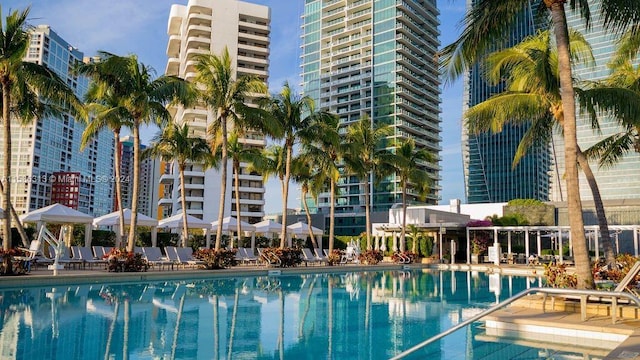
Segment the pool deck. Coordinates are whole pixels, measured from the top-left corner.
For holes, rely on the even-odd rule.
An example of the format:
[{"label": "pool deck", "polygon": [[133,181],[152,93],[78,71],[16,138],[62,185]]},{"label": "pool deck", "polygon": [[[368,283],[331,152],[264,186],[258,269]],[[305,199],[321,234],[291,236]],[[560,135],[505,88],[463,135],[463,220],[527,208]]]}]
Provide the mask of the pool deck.
[{"label": "pool deck", "polygon": [[[186,268],[172,269],[151,269],[147,272],[129,273],[119,273],[109,272],[99,265],[91,269],[70,269],[60,270],[57,276],[53,276],[53,271],[41,266],[25,276],[14,276],[0,277],[0,288],[11,288],[28,286],[63,285],[70,282],[95,284],[120,282],[195,279],[218,277],[264,275],[276,273],[287,274],[342,272],[360,271],[432,269],[488,272],[508,275],[531,276],[543,276],[544,268],[540,266],[506,265],[499,266],[483,264],[478,265],[456,264],[411,264],[407,265],[388,263],[382,263],[373,266],[353,264],[334,266],[303,266],[291,268],[274,268],[261,265],[237,266],[231,269],[207,270]],[[600,310],[588,314],[586,321],[582,321],[580,312],[551,310],[543,311],[538,306],[529,304],[525,301],[519,301],[484,318],[484,320],[510,324],[516,327],[538,326],[549,329],[549,334],[563,329],[576,330],[602,334],[620,334],[627,337],[612,350],[597,357],[608,360],[619,359],[633,359],[640,360],[640,309],[635,308],[629,312],[636,315],[619,318],[616,323],[612,325],[611,316],[607,315],[607,304],[596,305]],[[573,344],[569,344],[568,350],[580,347],[578,340]]]}]

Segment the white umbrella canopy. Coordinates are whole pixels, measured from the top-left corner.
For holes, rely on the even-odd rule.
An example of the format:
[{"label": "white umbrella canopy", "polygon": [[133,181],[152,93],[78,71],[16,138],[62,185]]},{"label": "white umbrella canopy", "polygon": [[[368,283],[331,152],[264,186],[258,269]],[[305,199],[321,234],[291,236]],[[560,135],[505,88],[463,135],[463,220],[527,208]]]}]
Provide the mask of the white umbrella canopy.
[{"label": "white umbrella canopy", "polygon": [[79,223],[90,224],[94,220],[92,216],[86,214],[58,203],[56,203],[30,212],[20,216],[20,220],[23,222],[39,223],[37,222],[50,223],[66,224]]},{"label": "white umbrella canopy", "polygon": [[[119,218],[120,214],[118,210],[114,212],[110,213],[94,219],[92,224],[95,226],[119,226]],[[156,227],[158,224],[158,220],[154,219],[143,214],[137,213],[137,226],[145,226]],[[124,217],[124,224],[129,225],[131,221],[131,217],[132,213],[130,209],[123,209]]]},{"label": "white umbrella canopy", "polygon": [[[302,222],[298,222],[287,226],[288,232],[289,232],[293,235],[301,235],[306,236],[309,234],[308,225],[307,223]],[[315,235],[321,235],[325,232],[324,231],[318,228],[312,226],[312,233]]]},{"label": "white umbrella canopy", "polygon": [[282,224],[275,222],[271,220],[266,220],[253,224],[254,227],[255,225],[255,232],[260,233],[280,233],[282,230]]},{"label": "white umbrella canopy", "polygon": [[[168,218],[163,219],[158,222],[158,228],[181,228],[183,225],[183,213],[179,213]],[[189,228],[209,228],[212,224],[208,222],[187,214],[187,220]]]},{"label": "white umbrella canopy", "polygon": [[[225,217],[223,220],[222,231],[235,231],[237,228],[237,219],[234,217]],[[241,221],[241,225],[242,231],[255,231],[255,226],[245,222]],[[218,220],[211,223],[213,231],[217,230],[218,226]]]}]

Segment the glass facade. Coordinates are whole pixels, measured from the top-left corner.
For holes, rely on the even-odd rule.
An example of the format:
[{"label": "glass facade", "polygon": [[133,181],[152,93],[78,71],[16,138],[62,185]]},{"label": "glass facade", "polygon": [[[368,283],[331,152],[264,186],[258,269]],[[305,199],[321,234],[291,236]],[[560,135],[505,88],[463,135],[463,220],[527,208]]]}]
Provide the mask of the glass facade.
[{"label": "glass facade", "polygon": [[[393,140],[414,139],[417,147],[428,150],[438,158],[441,149],[440,104],[439,76],[436,55],[439,45],[438,14],[435,0],[424,1],[412,0],[403,1],[389,0],[305,0],[302,30],[302,76],[304,93],[314,99],[317,107],[338,114],[343,134],[347,126],[357,121],[366,114],[372,118],[372,122],[388,124],[394,129],[387,144],[391,150]],[[344,175],[339,181],[336,199],[336,211],[340,213],[353,213],[356,217],[364,216],[364,183],[356,177]],[[401,200],[401,190],[397,179],[392,176],[372,183],[372,211],[385,211]],[[435,185],[424,201],[413,193],[409,193],[409,203],[435,204],[439,198],[440,165],[436,164],[424,164],[424,169],[430,173]],[[364,231],[364,221],[352,220],[344,224],[345,231]],[[317,205],[320,211],[328,213],[329,194],[320,194]],[[344,233],[337,224],[336,233]]]},{"label": "glass facade", "polygon": [[[573,68],[573,76],[580,81],[593,81],[605,79],[611,73],[608,64],[616,50],[616,44],[619,37],[615,32],[603,29],[603,21],[599,15],[599,1],[590,2],[592,18],[590,28],[586,29],[585,23],[578,14],[567,12],[567,19],[569,27],[582,33],[591,46],[596,64],[585,65],[579,64]],[[590,162],[591,168],[594,173],[602,199],[609,200],[640,199],[640,177],[635,176],[640,169],[640,154],[632,151],[622,157],[617,165],[605,168],[598,168],[597,162]],[[603,116],[599,117],[599,131],[594,131],[589,120],[577,112],[577,137],[580,148],[584,150],[606,137],[624,131],[615,120]],[[566,189],[564,181],[554,182],[552,200],[559,201],[566,199]],[[592,200],[593,196],[584,176],[580,171],[580,194],[582,200]],[[558,171],[560,175],[553,178],[560,178],[564,171],[564,153],[558,156]],[[561,150],[565,147],[561,136],[557,134],[554,138],[554,148]],[[640,58],[636,63],[640,63]]]},{"label": "glass facade", "polygon": [[[115,143],[111,132],[107,129],[101,132],[88,144],[84,150],[80,150],[81,136],[86,126],[67,114],[59,118],[41,118],[25,125],[16,120],[12,120],[12,162],[14,179],[21,180],[12,182],[12,201],[17,213],[22,214],[49,205],[51,201],[53,180],[53,174],[59,172],[79,172],[80,180],[77,189],[77,210],[93,216],[99,216],[112,211],[114,191],[113,174],[113,164]],[[25,60],[41,64],[49,68],[71,87],[79,98],[82,98],[88,87],[88,78],[73,75],[71,69],[77,63],[83,61],[83,54],[69,44],[44,24],[32,29],[30,46]]]},{"label": "glass facade", "polygon": [[[516,167],[512,166],[515,153],[520,141],[527,130],[529,126],[505,126],[502,132],[495,134],[485,133],[477,135],[469,133],[463,125],[462,143],[465,180],[465,191],[468,203],[506,202],[516,198],[529,198],[548,201],[549,193],[549,173],[551,165],[551,158],[549,144],[539,143],[531,147]],[[465,80],[464,110],[483,102],[491,96],[504,90],[504,85],[492,86],[486,82],[477,64],[468,73]],[[533,34],[536,29],[531,8],[525,8],[509,34],[505,47],[513,46],[529,35]],[[474,1],[468,1],[468,6],[472,5]]]}]

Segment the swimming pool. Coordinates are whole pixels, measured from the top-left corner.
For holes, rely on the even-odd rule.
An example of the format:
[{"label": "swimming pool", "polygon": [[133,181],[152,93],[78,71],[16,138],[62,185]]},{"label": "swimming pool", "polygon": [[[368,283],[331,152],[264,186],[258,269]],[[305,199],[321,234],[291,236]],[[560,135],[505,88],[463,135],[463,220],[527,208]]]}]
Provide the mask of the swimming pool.
[{"label": "swimming pool", "polygon": [[[413,270],[409,271],[375,271],[208,279],[204,280],[94,285],[71,285],[51,287],[31,287],[0,291],[2,327],[0,334],[0,359],[353,359],[387,359],[530,286],[539,286],[541,279],[469,272]],[[489,359],[502,344],[483,343],[475,338],[480,328],[476,325],[451,335],[408,358],[437,359]],[[539,350],[511,345],[510,351],[524,355],[509,358],[538,358]]]}]

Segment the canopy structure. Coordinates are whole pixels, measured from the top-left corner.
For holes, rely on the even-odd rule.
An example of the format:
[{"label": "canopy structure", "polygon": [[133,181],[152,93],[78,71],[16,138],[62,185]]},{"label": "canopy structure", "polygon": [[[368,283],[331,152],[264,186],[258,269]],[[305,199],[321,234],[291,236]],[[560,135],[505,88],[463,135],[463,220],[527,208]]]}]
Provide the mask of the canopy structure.
[{"label": "canopy structure", "polygon": [[[309,234],[309,224],[302,222],[297,222],[287,226],[288,241],[288,245],[292,247],[292,236],[301,237],[306,238]],[[312,226],[311,227],[312,232],[315,236],[319,247],[322,248],[322,236],[324,232],[323,230]]]},{"label": "canopy structure", "polygon": [[[68,207],[61,204],[56,203],[51,205],[41,208],[20,216],[20,221],[28,223],[36,223],[38,232],[40,231],[40,227],[46,223],[61,224],[65,225],[76,224],[85,224],[85,246],[91,246],[91,224],[94,219],[89,215]],[[70,237],[65,241],[69,242],[72,231],[66,232]]]},{"label": "canopy structure", "polygon": [[[222,232],[229,233],[237,230],[237,222],[238,220],[234,217],[224,217],[222,225]],[[241,221],[240,223],[242,232],[252,232],[252,236],[251,247],[254,248],[255,234],[255,226],[245,222]],[[218,221],[211,222],[211,230],[215,232],[218,228]],[[230,246],[233,247],[233,241],[232,239]],[[208,239],[207,244],[208,248],[210,244]]]},{"label": "canopy structure", "polygon": [[[116,211],[96,218],[92,221],[94,226],[101,226],[112,227],[116,229],[116,236],[119,237],[119,230],[118,232],[120,212]],[[137,213],[137,226],[148,226],[152,228],[151,234],[152,246],[156,246],[158,220],[154,219],[143,214]],[[123,210],[124,220],[124,225],[130,225],[132,212],[129,208]]]},{"label": "canopy structure", "polygon": [[[287,226],[288,232],[294,235],[300,235],[305,236],[309,234],[308,225],[307,223],[302,222],[298,222]],[[312,226],[311,228],[314,235],[321,235],[325,232],[323,230]]]},{"label": "canopy structure", "polygon": [[[183,225],[183,213],[179,213],[168,218],[163,219],[158,222],[158,228],[181,228]],[[211,223],[197,218],[193,216],[187,214],[187,224],[188,228],[198,228],[202,229],[204,228],[208,229],[211,227]]]},{"label": "canopy structure", "polygon": [[[234,217],[226,217],[223,219],[222,230],[224,232],[228,232],[237,230],[237,219]],[[251,231],[251,232],[255,231],[255,226],[242,221],[240,222],[242,231]],[[218,226],[218,220],[211,223],[213,231],[217,230]]]},{"label": "canopy structure", "polygon": [[[182,233],[183,227],[183,221],[184,217],[182,212],[167,218],[163,219],[158,222],[158,227],[161,228],[178,229]],[[205,235],[208,240],[210,236],[211,223],[197,218],[193,216],[187,214],[187,228],[205,229]],[[182,246],[187,246],[187,240],[188,234],[182,234]]]},{"label": "canopy structure", "polygon": [[265,220],[260,222],[253,224],[256,233],[264,233],[262,234],[271,233],[280,233],[282,230],[282,224],[275,222],[271,220]]}]

